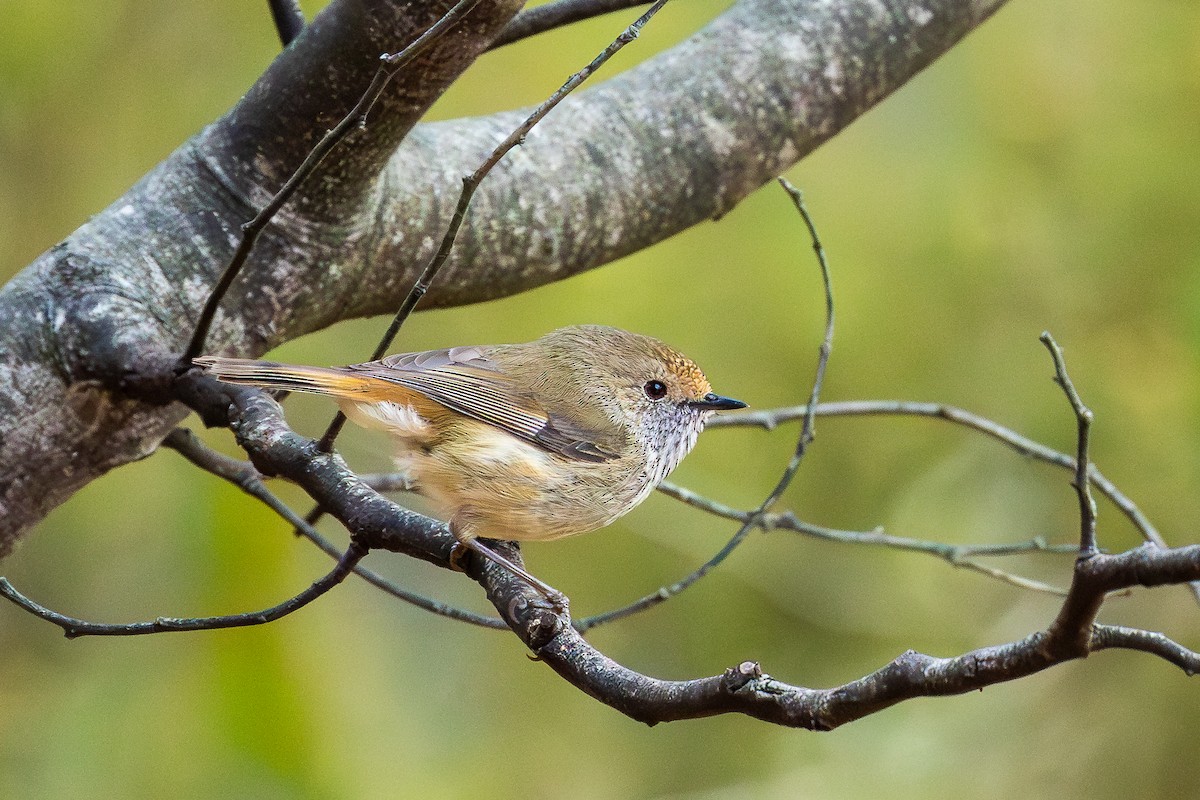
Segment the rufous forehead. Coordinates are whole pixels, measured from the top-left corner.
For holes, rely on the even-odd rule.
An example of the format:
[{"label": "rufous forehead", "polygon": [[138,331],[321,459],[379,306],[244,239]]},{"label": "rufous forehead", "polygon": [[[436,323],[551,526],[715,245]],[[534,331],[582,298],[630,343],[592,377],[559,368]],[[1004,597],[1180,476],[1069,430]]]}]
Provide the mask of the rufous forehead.
[{"label": "rufous forehead", "polygon": [[684,393],[693,398],[700,398],[711,391],[711,386],[705,375],[693,361],[679,354],[675,354],[667,360],[669,371],[678,379]]}]

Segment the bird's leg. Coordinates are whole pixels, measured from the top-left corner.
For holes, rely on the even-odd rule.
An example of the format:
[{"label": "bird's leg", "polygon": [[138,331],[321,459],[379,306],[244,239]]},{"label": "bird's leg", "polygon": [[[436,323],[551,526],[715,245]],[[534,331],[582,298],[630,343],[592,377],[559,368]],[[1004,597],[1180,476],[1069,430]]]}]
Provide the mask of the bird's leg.
[{"label": "bird's leg", "polygon": [[460,562],[465,550],[470,550],[490,560],[504,568],[523,581],[545,598],[556,612],[565,612],[568,607],[567,597],[561,592],[530,573],[522,567],[479,542],[474,536],[466,535],[460,530],[461,526],[451,520],[450,528],[456,539],[456,546],[450,557],[451,564],[457,569],[461,569]]}]

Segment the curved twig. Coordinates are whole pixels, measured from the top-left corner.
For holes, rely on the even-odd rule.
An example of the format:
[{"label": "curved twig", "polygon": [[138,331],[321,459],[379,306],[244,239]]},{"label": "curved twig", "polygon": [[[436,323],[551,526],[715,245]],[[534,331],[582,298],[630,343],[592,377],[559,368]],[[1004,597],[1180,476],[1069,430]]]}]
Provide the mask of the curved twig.
[{"label": "curved twig", "polygon": [[1121,626],[1103,625],[1093,625],[1091,650],[1118,648],[1137,650],[1155,655],[1179,667],[1190,677],[1200,673],[1200,655],[1180,645],[1161,633]]},{"label": "curved twig", "polygon": [[209,630],[253,626],[272,622],[298,610],[327,592],[342,581],[368,552],[368,548],[353,540],[332,571],[316,581],[307,589],[277,605],[260,611],[220,616],[196,618],[159,617],[152,621],[114,624],[92,622],[63,615],[35,602],[16,590],[6,578],[0,576],[0,594],[28,612],[61,628],[68,639],[84,636],[125,636],[175,632]]},{"label": "curved twig", "polygon": [[[339,559],[342,552],[314,527],[314,520],[302,518],[277,496],[268,489],[261,476],[251,463],[231,458],[208,448],[188,429],[178,428],[163,441],[164,446],[173,449],[196,466],[237,486],[249,495],[263,503],[293,527],[295,534],[307,539],[332,558]],[[496,617],[485,616],[441,602],[408,590],[361,565],[355,565],[353,572],[375,587],[396,598],[437,615],[491,629],[506,629],[504,622]],[[363,476],[368,485],[372,485],[367,476]]]},{"label": "curved twig", "polygon": [[[776,503],[791,483],[814,436],[815,413],[804,415],[802,429],[793,453],[776,485],[724,546],[707,561],[678,581],[621,607],[576,621],[575,627],[582,631],[623,618],[650,608],[686,590],[720,564],[742,543],[757,524],[760,517]],[[777,180],[788,194],[807,228],[819,268],[824,292],[826,319],[824,335],[818,353],[818,358],[808,404],[808,408],[816,408],[832,348],[835,320],[835,314],[831,278],[824,250],[814,225],[798,189],[782,177]]]},{"label": "curved twig", "polygon": [[1083,402],[1070,379],[1066,369],[1062,350],[1049,332],[1042,332],[1040,339],[1050,353],[1055,367],[1055,381],[1065,393],[1075,414],[1077,422],[1077,456],[1075,460],[1075,477],[1072,484],[1076,490],[1079,500],[1081,529],[1079,550],[1081,558],[1086,558],[1098,552],[1096,540],[1096,505],[1090,491],[1089,468],[1090,429],[1094,417],[1093,413]]}]

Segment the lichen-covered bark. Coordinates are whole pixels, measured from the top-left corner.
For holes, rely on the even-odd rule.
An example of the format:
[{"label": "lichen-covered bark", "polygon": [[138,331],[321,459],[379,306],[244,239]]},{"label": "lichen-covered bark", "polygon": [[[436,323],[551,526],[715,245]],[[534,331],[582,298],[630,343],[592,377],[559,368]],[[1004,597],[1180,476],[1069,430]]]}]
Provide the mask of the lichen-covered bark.
[{"label": "lichen-covered bark", "polygon": [[[0,555],[8,550],[17,536],[81,486],[111,468],[147,455],[184,413],[183,407],[165,404],[172,365],[216,277],[236,246],[239,225],[272,194],[327,128],[355,104],[376,69],[380,53],[397,51],[445,14],[450,0],[346,0],[331,5],[274,63],[231,113],[185,144],[118,200],[24,270],[0,292],[0,519]],[[245,280],[237,283],[213,333],[214,343],[242,342],[253,351],[312,327],[306,319],[315,312],[318,327],[335,321],[334,308],[322,302],[298,306],[308,285],[335,287],[348,260],[328,256],[333,242],[354,242],[368,227],[381,169],[418,118],[485,48],[521,6],[524,0],[482,0],[470,16],[396,78],[377,106],[373,124],[315,173],[275,229],[262,237]]]},{"label": "lichen-covered bark", "polygon": [[[320,135],[359,98],[384,51],[396,51],[445,12],[450,1],[343,0],[334,3],[282,54],[233,111],[184,145],[122,198],[29,266],[0,295],[0,553],[55,505],[100,473],[150,453],[184,411],[169,403],[171,367],[212,284],[237,243],[238,225],[278,187]],[[605,263],[725,211],[841,129],[936,58],[988,16],[1003,0],[743,0],[687,42],[596,89],[568,99],[481,186],[454,254],[426,300],[429,305],[462,304],[520,291]],[[445,228],[463,176],[515,125],[520,113],[412,127],[418,117],[491,40],[522,3],[518,0],[483,0],[466,22],[394,81],[364,129],[335,151],[266,232],[224,304],[209,341],[213,350],[251,354],[345,318],[387,311],[397,304]]]},{"label": "lichen-covered bark", "polygon": [[[948,49],[1001,4],[938,1],[918,4],[891,0],[744,0],[680,46],[599,86],[567,98],[489,177],[477,194],[455,250],[424,302],[425,307],[463,304],[515,293],[586,270],[639,250],[709,218],[718,217],[853,121]],[[378,264],[369,281],[378,290],[368,296],[349,289],[341,299],[354,316],[393,310],[431,254],[456,201],[458,182],[522,117],[516,112],[416,127],[388,166],[389,183],[375,235],[361,240],[372,248],[364,262]]]}]

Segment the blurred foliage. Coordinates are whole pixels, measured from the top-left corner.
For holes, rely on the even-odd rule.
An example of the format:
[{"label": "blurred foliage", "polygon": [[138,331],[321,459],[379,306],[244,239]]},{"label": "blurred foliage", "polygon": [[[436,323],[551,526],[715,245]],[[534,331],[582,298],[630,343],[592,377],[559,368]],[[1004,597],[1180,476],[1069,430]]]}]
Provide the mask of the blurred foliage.
[{"label": "blurred foliage", "polygon": [[[592,701],[528,658],[515,637],[441,621],[352,581],[306,611],[262,629],[71,642],[14,608],[0,607],[0,797],[324,798],[510,796],[543,798],[1008,797],[1180,797],[1200,792],[1194,744],[1196,684],[1149,656],[1113,652],[970,696],[907,703],[826,736],[780,729],[737,716],[645,728]],[[1064,345],[1074,380],[1097,415],[1093,455],[1175,542],[1186,542],[1197,517],[1200,330],[1200,5],[1173,0],[1134,4],[1016,0],[957,49],[788,174],[804,190],[832,259],[840,322],[825,397],[938,400],[963,405],[1062,449],[1073,446],[1073,422],[1036,335],[1049,328]],[[226,0],[189,3],[0,1],[0,277],[7,277],[116,197],[159,159],[234,103],[279,49],[263,3]],[[779,533],[754,536],[721,570],[669,605],[593,634],[598,647],[630,666],[665,678],[707,675],[750,657],[790,682],[820,687],[856,678],[910,647],[942,656],[1023,635],[1049,621],[1056,603],[919,556],[825,544]],[[782,191],[769,186],[724,218],[582,278],[483,306],[417,315],[403,333],[401,349],[527,339],[561,324],[598,321],[662,336],[703,363],[718,389],[762,407],[798,402],[807,392],[822,324],[818,279],[801,226]],[[232,612],[267,606],[300,589],[330,565],[260,507],[165,451],[98,481],[52,515],[2,567],[17,585],[58,610],[104,621]],[[827,420],[785,503],[813,522],[957,542],[1073,539],[1077,523],[1067,476],[931,420]],[[680,576],[722,544],[734,526],[657,497],[604,533],[527,549],[534,570],[572,595],[579,615],[617,605]],[[447,119],[538,101],[606,44],[626,19],[616,15],[486,56],[439,104],[432,116]],[[750,505],[768,490],[792,445],[787,431],[710,431],[677,480],[734,504]],[[1182,588],[1110,602],[1103,619],[1166,630],[1196,647],[1198,608]],[[612,66],[621,69],[687,35],[730,3],[692,0],[669,7]],[[280,349],[281,358],[344,364],[368,353],[383,322],[355,321]],[[482,610],[477,591],[460,578],[378,553],[367,564],[420,589]],[[355,432],[344,441],[350,462],[368,471],[386,464],[386,448]],[[1069,559],[1045,556],[1004,563],[1058,584],[1068,580]],[[316,434],[331,410],[318,400],[296,398],[288,414],[299,429]],[[1138,539],[1111,507],[1101,505],[1101,542],[1114,550]]]}]

